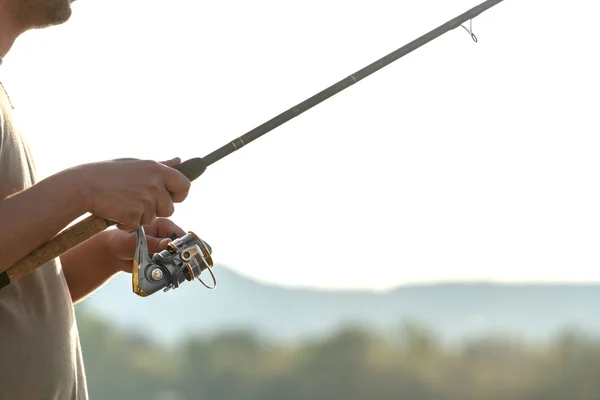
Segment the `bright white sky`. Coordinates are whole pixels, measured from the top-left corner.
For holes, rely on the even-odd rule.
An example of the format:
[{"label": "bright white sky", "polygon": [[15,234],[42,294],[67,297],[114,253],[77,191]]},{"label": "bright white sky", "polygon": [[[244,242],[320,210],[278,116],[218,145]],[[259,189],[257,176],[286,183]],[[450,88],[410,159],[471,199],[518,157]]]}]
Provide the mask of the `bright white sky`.
[{"label": "bright white sky", "polygon": [[[589,1],[506,0],[472,21],[479,43],[474,43],[462,28],[451,31],[211,166],[194,184],[188,200],[177,207],[174,219],[185,229],[194,231],[213,246],[215,261],[260,280],[298,286],[383,289],[407,283],[462,280],[525,281],[600,281],[600,128],[599,115],[598,5]],[[71,21],[59,27],[30,33],[19,40],[2,65],[2,74],[23,121],[42,176],[85,162],[124,157],[160,159],[201,157],[303,100],[463,12],[482,1],[404,0],[221,0],[212,2],[192,0],[77,0]]]}]

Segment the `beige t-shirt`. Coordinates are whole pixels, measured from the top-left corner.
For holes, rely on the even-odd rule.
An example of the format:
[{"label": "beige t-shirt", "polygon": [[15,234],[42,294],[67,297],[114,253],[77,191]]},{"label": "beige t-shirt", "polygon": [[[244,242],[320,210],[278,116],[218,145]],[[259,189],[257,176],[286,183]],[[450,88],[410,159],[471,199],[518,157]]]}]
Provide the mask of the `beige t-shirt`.
[{"label": "beige t-shirt", "polygon": [[[0,400],[82,400],[88,398],[82,356],[73,305],[59,260],[56,259],[0,290]],[[35,167],[25,140],[20,134],[15,122],[10,103],[2,86],[0,86],[0,196],[4,198],[36,183]],[[1,248],[0,253],[9,252],[9,248]]]}]

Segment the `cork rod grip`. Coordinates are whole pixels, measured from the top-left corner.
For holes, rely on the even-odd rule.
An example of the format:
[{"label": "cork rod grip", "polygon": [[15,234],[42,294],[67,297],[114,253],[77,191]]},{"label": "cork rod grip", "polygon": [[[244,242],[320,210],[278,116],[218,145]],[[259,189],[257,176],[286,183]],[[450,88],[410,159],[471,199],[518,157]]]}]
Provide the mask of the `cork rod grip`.
[{"label": "cork rod grip", "polygon": [[44,244],[20,260],[9,268],[6,272],[11,282],[21,278],[34,270],[106,229],[112,222],[92,215],[67,228],[60,232]]}]

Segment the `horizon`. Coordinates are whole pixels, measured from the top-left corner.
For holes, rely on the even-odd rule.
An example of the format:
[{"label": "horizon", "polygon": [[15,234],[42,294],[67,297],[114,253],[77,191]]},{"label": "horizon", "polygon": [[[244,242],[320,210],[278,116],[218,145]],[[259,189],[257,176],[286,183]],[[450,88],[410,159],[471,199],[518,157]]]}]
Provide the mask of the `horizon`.
[{"label": "horizon", "polygon": [[[219,283],[219,270],[225,270],[227,274],[232,274],[241,279],[246,280],[258,285],[284,289],[321,292],[358,293],[367,293],[384,294],[398,290],[414,288],[426,288],[442,286],[484,286],[507,287],[523,287],[527,286],[538,287],[600,287],[600,281],[525,281],[521,280],[517,281],[503,280],[462,280],[430,281],[401,283],[396,286],[385,288],[352,287],[338,288],[315,286],[300,286],[288,283],[283,283],[255,277],[238,270],[225,265],[215,264],[213,271]],[[220,288],[218,283],[215,291]]]}]

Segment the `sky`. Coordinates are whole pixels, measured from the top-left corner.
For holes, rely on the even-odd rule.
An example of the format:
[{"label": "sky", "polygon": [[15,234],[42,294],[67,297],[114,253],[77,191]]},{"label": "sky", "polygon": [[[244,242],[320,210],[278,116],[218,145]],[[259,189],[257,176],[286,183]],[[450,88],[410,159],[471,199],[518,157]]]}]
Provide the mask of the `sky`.
[{"label": "sky", "polygon": [[[263,282],[318,288],[384,290],[404,284],[456,281],[537,282],[600,282],[600,164],[599,79],[597,4],[587,1],[506,0],[472,20],[477,43],[461,28],[453,30],[363,80],[209,167],[193,184],[186,202],[177,205],[173,218],[183,229],[193,231],[212,246],[214,262]],[[177,156],[186,159],[203,156],[481,2],[461,0],[327,0],[230,0],[209,2],[193,0],[77,0],[68,24],[24,34],[6,57],[0,71],[30,143],[42,178],[76,164],[125,157],[165,160]]]}]

